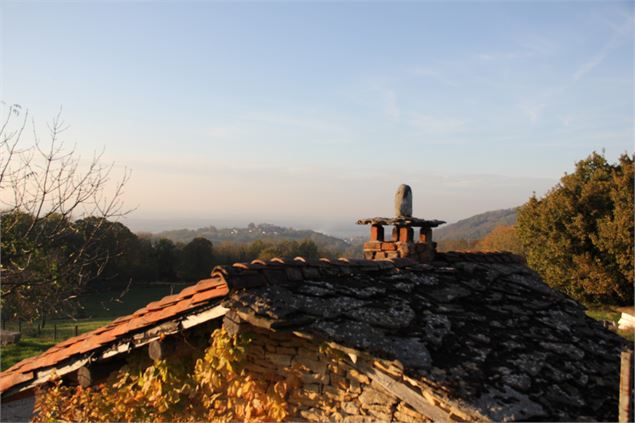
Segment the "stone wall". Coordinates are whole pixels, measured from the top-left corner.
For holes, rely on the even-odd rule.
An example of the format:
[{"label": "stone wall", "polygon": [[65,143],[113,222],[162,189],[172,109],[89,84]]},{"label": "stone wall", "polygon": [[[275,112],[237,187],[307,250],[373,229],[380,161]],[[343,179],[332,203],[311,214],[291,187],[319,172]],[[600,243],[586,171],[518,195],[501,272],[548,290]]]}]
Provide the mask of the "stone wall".
[{"label": "stone wall", "polygon": [[[424,422],[433,420],[420,413],[374,380],[363,369],[367,364],[381,369],[396,380],[403,376],[401,369],[390,362],[375,360],[353,363],[351,357],[341,351],[300,336],[261,329],[242,323],[239,331],[248,334],[251,339],[247,352],[246,370],[257,378],[268,381],[271,385],[280,380],[290,380],[295,382],[296,387],[289,391],[287,400],[290,406],[290,420],[353,422],[397,421],[406,422]],[[445,420],[452,419],[459,421],[472,417],[457,410],[453,414],[451,405],[438,408],[438,412],[445,416]],[[420,387],[410,386],[414,391],[421,395],[420,399],[433,406],[442,406],[438,397],[431,392],[426,396],[422,395]]]}]

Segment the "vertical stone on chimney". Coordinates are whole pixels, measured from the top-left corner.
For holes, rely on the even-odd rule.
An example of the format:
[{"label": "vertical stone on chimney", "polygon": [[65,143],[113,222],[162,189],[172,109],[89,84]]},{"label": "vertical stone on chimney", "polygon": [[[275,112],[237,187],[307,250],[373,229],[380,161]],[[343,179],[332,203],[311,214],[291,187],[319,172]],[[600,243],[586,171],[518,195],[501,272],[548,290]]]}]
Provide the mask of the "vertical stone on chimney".
[{"label": "vertical stone on chimney", "polygon": [[412,192],[411,187],[405,184],[401,184],[398,188],[395,195],[395,217],[412,217]]}]

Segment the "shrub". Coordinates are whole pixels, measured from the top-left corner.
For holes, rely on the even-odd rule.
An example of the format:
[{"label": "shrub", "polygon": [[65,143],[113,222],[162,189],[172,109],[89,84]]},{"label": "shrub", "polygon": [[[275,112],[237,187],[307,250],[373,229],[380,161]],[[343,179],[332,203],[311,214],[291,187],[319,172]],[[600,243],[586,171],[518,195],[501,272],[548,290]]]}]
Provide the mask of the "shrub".
[{"label": "shrub", "polygon": [[211,344],[206,350],[204,356],[198,359],[192,368],[183,359],[159,360],[144,368],[142,360],[130,363],[111,376],[109,380],[94,387],[64,386],[59,378],[49,389],[38,391],[35,421],[133,421],[146,422],[189,421],[193,422],[204,421],[226,422],[233,421],[282,421],[288,414],[285,399],[289,382],[281,381],[270,385],[246,373],[243,366],[248,340],[245,336],[229,336],[223,328],[212,333]]}]

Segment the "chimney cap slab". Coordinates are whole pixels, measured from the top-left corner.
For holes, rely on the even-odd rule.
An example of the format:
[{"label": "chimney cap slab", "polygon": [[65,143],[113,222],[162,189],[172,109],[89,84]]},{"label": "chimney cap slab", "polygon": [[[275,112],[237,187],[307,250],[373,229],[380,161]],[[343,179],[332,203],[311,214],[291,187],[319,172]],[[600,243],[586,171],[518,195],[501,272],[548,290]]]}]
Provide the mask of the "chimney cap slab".
[{"label": "chimney cap slab", "polygon": [[398,226],[421,227],[425,227],[434,228],[447,222],[438,220],[428,220],[412,217],[398,217],[394,218],[378,217],[372,218],[359,219],[356,223],[360,225],[393,225]]}]

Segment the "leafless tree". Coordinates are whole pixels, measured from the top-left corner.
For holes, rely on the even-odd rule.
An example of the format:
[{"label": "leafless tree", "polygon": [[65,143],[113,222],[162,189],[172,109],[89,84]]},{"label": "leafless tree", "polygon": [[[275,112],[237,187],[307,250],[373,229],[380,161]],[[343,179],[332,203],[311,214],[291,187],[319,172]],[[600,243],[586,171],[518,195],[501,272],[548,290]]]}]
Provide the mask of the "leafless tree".
[{"label": "leafless tree", "polygon": [[48,133],[45,140],[40,139],[35,123],[19,105],[4,105],[4,114],[0,127],[0,157],[1,263],[0,272],[2,312],[4,318],[43,319],[48,315],[70,310],[78,295],[90,280],[98,277],[114,251],[101,241],[114,221],[131,211],[124,208],[122,200],[124,189],[131,173],[125,169],[118,179],[113,179],[114,164],[103,164],[103,150],[85,161],[75,148],[66,148],[60,136],[68,127],[61,118],[61,110],[48,126]]}]

